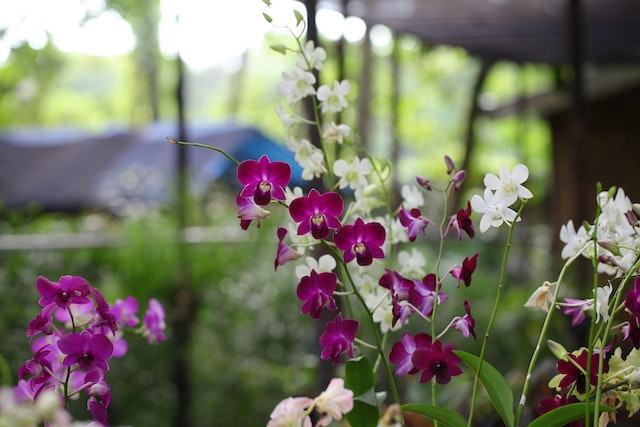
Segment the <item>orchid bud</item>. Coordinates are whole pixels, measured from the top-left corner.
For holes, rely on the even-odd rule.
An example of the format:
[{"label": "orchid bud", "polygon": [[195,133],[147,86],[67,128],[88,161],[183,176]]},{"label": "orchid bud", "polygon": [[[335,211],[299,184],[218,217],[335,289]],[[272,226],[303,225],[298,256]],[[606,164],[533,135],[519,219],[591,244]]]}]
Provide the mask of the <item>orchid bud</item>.
[{"label": "orchid bud", "polygon": [[631,226],[635,226],[639,225],[639,222],[637,217],[632,210],[625,212],[625,216],[627,220]]},{"label": "orchid bud", "polygon": [[610,187],[607,194],[608,194],[608,198],[610,199],[614,197],[616,193],[617,189],[617,187],[615,186],[611,186],[613,187]]},{"label": "orchid bud", "polygon": [[617,264],[615,260],[612,256],[608,255],[599,255],[598,257],[598,261],[601,263],[609,265],[615,267],[617,266]]},{"label": "orchid bud", "polygon": [[608,240],[601,240],[597,242],[599,246],[615,255],[615,256],[619,256],[621,254],[618,246],[614,241]]},{"label": "orchid bud", "polygon": [[444,159],[447,169],[447,174],[450,175],[455,168],[455,164],[451,158],[447,155],[446,156],[445,154]]},{"label": "orchid bud", "polygon": [[559,343],[555,341],[551,340],[547,340],[547,344],[550,350],[554,356],[560,360],[568,361],[568,353],[566,349]]},{"label": "orchid bud", "polygon": [[632,205],[632,209],[635,214],[640,216],[640,203],[633,203]]},{"label": "orchid bud", "polygon": [[461,170],[457,172],[456,173],[452,179],[453,187],[455,191],[459,191],[462,183],[464,182],[466,176],[466,172],[465,170]]},{"label": "orchid bud", "polygon": [[582,226],[584,227],[587,232],[590,232],[592,227],[592,225],[588,222],[586,220],[582,222]]},{"label": "orchid bud", "polygon": [[416,179],[417,183],[422,187],[428,191],[431,191],[432,189],[431,185],[429,180],[421,176],[417,176]]}]

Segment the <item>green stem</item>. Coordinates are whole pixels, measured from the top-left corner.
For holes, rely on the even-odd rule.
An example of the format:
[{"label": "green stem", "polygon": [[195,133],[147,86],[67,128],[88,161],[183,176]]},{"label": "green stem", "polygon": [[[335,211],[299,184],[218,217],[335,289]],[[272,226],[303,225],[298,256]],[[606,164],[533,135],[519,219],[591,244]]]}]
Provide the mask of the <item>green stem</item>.
[{"label": "green stem", "polygon": [[[591,240],[593,244],[593,253],[591,258],[593,271],[593,282],[592,289],[594,301],[593,306],[597,308],[597,300],[598,296],[597,289],[599,284],[599,280],[597,268],[598,264],[598,243],[597,238],[598,222],[600,214],[600,204],[596,196],[596,211],[593,228],[592,238]],[[596,316],[592,314],[590,321],[587,356],[586,372],[591,372],[591,361],[595,340],[594,334],[595,332],[595,322]],[[590,418],[589,407],[588,404],[585,408],[585,414],[584,419],[585,423],[585,427],[590,427]],[[585,401],[589,401],[591,398],[591,387],[588,383],[585,393]],[[586,374],[584,378],[589,378]]]},{"label": "green stem", "polygon": [[483,364],[487,345],[490,334],[497,312],[498,307],[500,302],[502,289],[504,285],[504,279],[507,262],[512,244],[513,233],[518,219],[521,218],[521,213],[526,203],[525,201],[522,201],[520,207],[514,220],[510,225],[507,242],[504,250],[500,269],[498,287],[496,294],[494,303],[489,320],[485,334],[483,338],[479,359],[478,368],[475,375],[473,385],[467,426],[471,427],[473,419],[477,392],[479,375],[481,371]]},{"label": "green stem", "polygon": [[[594,422],[594,426],[597,425],[599,416],[601,392],[602,392],[602,380],[603,364],[604,350],[612,324],[614,320],[615,316],[611,315],[608,320],[601,340],[601,348],[598,354],[598,372],[596,390],[596,394],[594,406],[594,414],[593,418]],[[617,307],[620,302],[625,286],[633,274],[637,271],[640,266],[640,258],[638,258],[629,270],[620,284],[617,290],[616,289],[615,301],[612,307]]]},{"label": "green stem", "polygon": [[229,154],[225,151],[219,148],[205,144],[199,143],[195,143],[183,141],[176,139],[177,138],[168,137],[169,142],[180,145],[185,146],[189,146],[209,149],[217,152],[223,155],[228,159],[237,165],[241,162]]}]

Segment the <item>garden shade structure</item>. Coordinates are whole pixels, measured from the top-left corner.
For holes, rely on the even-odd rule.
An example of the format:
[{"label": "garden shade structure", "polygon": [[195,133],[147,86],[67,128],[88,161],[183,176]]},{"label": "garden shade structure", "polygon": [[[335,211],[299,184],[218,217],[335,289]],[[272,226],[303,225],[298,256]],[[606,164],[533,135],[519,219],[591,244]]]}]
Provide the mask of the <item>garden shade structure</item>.
[{"label": "garden shade structure", "polygon": [[[17,208],[34,204],[47,211],[79,211],[85,209],[106,209],[118,213],[121,206],[129,203],[152,204],[169,204],[172,200],[174,146],[165,139],[175,133],[175,126],[167,123],[156,123],[138,131],[116,130],[95,134],[74,130],[17,130],[0,135],[0,203],[7,208]],[[193,138],[199,142],[223,148],[240,160],[257,157],[264,153],[275,159],[295,164],[292,154],[284,147],[253,128],[234,125],[195,125],[189,127]],[[198,150],[192,153],[188,171],[190,186],[196,195],[202,195],[214,181],[219,180],[231,186],[236,185],[234,164],[214,151]],[[294,184],[301,185],[300,170],[293,168]]]}]

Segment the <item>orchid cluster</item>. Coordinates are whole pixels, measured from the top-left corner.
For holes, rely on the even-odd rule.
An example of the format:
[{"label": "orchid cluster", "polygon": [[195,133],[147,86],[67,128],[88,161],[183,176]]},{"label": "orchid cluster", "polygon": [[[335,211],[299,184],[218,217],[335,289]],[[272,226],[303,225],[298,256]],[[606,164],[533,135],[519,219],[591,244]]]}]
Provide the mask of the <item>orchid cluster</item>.
[{"label": "orchid cluster", "polygon": [[127,353],[128,346],[123,332],[133,332],[143,336],[152,344],[165,341],[165,316],[163,306],[155,299],[149,300],[147,309],[142,318],[138,317],[139,304],[133,295],[109,305],[102,294],[82,277],[65,275],[56,282],[41,276],[35,281],[40,298],[38,303],[41,307],[40,311],[28,325],[26,335],[30,340],[32,357],[23,364],[18,373],[18,383],[14,390],[3,390],[0,401],[0,426],[4,418],[23,421],[14,425],[35,426],[44,421],[50,426],[62,427],[71,425],[71,420],[65,410],[71,401],[86,397],[86,406],[94,421],[92,425],[109,427],[108,408],[111,402],[111,390],[107,378],[111,359],[122,357]]},{"label": "orchid cluster", "polygon": [[[567,260],[556,282],[546,282],[534,292],[525,305],[546,311],[548,320],[556,309],[570,317],[571,327],[577,327],[590,318],[588,346],[569,352],[558,342],[548,341],[553,354],[558,358],[557,366],[558,374],[550,380],[549,387],[557,392],[555,396],[538,403],[538,413],[543,414],[553,409],[573,403],[594,401],[593,425],[603,426],[616,419],[615,409],[624,406],[630,417],[640,410],[640,278],[637,271],[640,266],[640,205],[632,203],[622,188],[613,187],[608,191],[598,191],[596,199],[596,216],[593,223],[585,223],[576,230],[572,220],[561,227],[560,239],[564,244],[561,256]],[[566,268],[581,256],[591,259],[594,271],[593,286],[588,299],[564,298],[563,302],[557,301]],[[530,374],[535,365],[539,349],[535,350],[529,370]],[[545,338],[548,321],[545,322],[538,344]],[[528,377],[523,390],[521,407],[526,400]],[[590,425],[590,413],[585,409],[585,424]],[[625,293],[626,287],[633,279],[633,287]],[[605,277],[605,284],[601,284],[601,274]],[[622,349],[632,347],[631,352]],[[599,411],[606,406],[609,410]]]},{"label": "orchid cluster", "polygon": [[[277,89],[287,105],[278,107],[278,114],[286,130],[286,144],[302,169],[302,180],[315,181],[308,191],[289,187],[292,171],[289,164],[265,156],[240,162],[217,147],[209,147],[237,163],[237,178],[241,189],[236,198],[241,229],[248,230],[254,222],[258,228],[274,208],[285,209],[287,222],[277,228],[274,268],[294,262],[301,315],[327,320],[319,340],[321,358],[337,364],[346,361],[346,382],[334,379],[328,390],[315,399],[294,396],[281,402],[272,413],[268,427],[311,426],[314,411],[322,416],[315,425],[324,425],[345,415],[351,424],[376,426],[379,417],[374,374],[382,366],[395,404],[389,407],[396,411],[414,411],[446,425],[466,425],[459,413],[438,406],[438,388],[463,373],[463,363],[474,377],[466,426],[472,426],[480,380],[487,387],[493,406],[508,427],[518,426],[528,384],[540,350],[540,342],[535,351],[516,415],[509,385],[499,372],[484,359],[505,284],[505,271],[516,225],[522,220],[523,209],[533,194],[525,187],[530,171],[522,164],[485,175],[483,195],[475,195],[459,209],[449,204],[453,194],[460,191],[467,174],[448,156],[444,156],[443,183],[417,175],[415,182],[401,187],[402,202],[396,204],[391,196],[391,167],[385,160],[367,154],[348,125],[339,122],[340,113],[349,107],[350,82],[344,80],[320,85],[315,75],[323,68],[327,53],[311,41],[301,41],[306,25],[303,15],[295,10],[296,26],[290,29],[295,46],[273,45],[275,51],[296,56],[292,69],[283,73]],[[590,346],[570,354],[564,351],[558,365],[557,387],[568,392],[542,404],[547,416],[564,416],[555,409],[572,402],[589,402],[589,393],[595,385],[596,406],[584,404],[585,411],[598,413],[602,390],[609,394],[613,387],[602,388],[624,374],[626,391],[637,377],[631,366],[637,356],[633,353],[623,359],[618,349],[593,344],[605,343],[615,314],[625,308],[629,320],[616,328],[630,340],[640,341],[639,289],[628,295],[626,305],[608,304],[613,287],[594,287],[593,299],[556,302],[561,277],[554,283],[545,282],[525,305],[546,309],[548,314],[539,338],[544,340],[550,315],[558,306],[579,320],[590,314],[600,329],[590,337]],[[482,234],[492,228],[506,228],[508,233],[490,317],[481,340],[479,356],[456,349],[450,338],[454,330],[464,338],[477,338],[471,303],[466,299],[453,318],[438,319],[439,307],[448,303],[451,292],[463,292],[472,285],[480,254],[470,253],[454,265],[442,266],[446,241],[475,238],[474,211],[480,216],[478,228]],[[629,213],[631,204],[621,195],[614,198],[599,196],[600,205],[597,223],[582,230],[563,229],[562,237],[571,248],[562,252],[573,259],[590,252],[599,270],[624,280],[615,293],[618,300],[624,284],[637,268],[637,218]],[[431,384],[431,405],[416,404],[402,406],[396,385],[396,376],[414,375],[418,382]],[[430,266],[417,247],[409,247],[432,230],[438,237],[437,255]],[[398,332],[396,342],[386,342],[411,321],[425,327],[420,333]],[[311,118],[299,115],[303,102],[312,108]],[[375,341],[367,342],[361,324],[363,319]],[[316,146],[305,138],[309,129],[320,139]],[[338,395],[332,409],[323,405],[329,395]],[[434,217],[425,207],[439,205],[442,213]],[[367,349],[375,351],[376,364],[368,364]],[[170,139],[174,143],[202,147],[206,145]],[[273,22],[268,12],[263,13],[268,22]],[[434,194],[438,196],[435,201],[425,201]],[[631,399],[632,393],[618,399]]]}]

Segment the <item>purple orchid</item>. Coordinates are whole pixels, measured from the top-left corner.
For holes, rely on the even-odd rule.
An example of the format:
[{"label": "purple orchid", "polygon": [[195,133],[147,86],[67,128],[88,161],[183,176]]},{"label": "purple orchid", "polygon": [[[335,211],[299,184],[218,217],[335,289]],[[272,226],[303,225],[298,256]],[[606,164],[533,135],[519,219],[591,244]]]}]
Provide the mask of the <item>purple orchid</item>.
[{"label": "purple orchid", "polygon": [[357,218],[353,225],[347,225],[342,227],[337,230],[334,237],[334,241],[336,245],[343,253],[344,261],[349,262],[356,258],[358,264],[362,266],[370,265],[374,258],[384,258],[384,253],[382,249],[386,236],[386,232],[383,226],[377,222],[373,222],[365,223],[361,218]]},{"label": "purple orchid", "polygon": [[454,346],[450,344],[443,344],[436,339],[432,344],[430,348],[419,348],[413,353],[412,362],[416,369],[423,371],[420,378],[420,383],[429,383],[434,376],[438,384],[444,384],[449,383],[452,377],[462,374],[462,370],[459,366],[461,361],[453,352]]},{"label": "purple orchid", "polygon": [[342,353],[346,352],[351,359],[354,353],[354,349],[353,342],[356,336],[358,330],[359,324],[356,320],[348,319],[343,319],[339,312],[335,319],[326,323],[324,331],[319,341],[323,348],[321,355],[322,360],[330,360],[336,364],[340,363],[340,357]]},{"label": "purple orchid", "polygon": [[419,209],[415,208],[409,211],[402,207],[399,214],[400,223],[407,229],[407,233],[409,240],[413,242],[416,238],[419,233],[422,232],[424,233],[427,226],[431,221],[422,215]]},{"label": "purple orchid", "polygon": [[91,293],[96,303],[93,327],[98,329],[102,332],[115,334],[118,328],[117,320],[114,314],[112,313],[111,308],[102,295],[96,288],[91,288]]},{"label": "purple orchid", "polygon": [[581,324],[585,320],[586,316],[586,312],[592,308],[593,302],[591,299],[586,300],[567,298],[565,298],[565,302],[562,305],[562,310],[565,315],[571,316],[572,320],[571,322],[571,326],[574,327]]},{"label": "purple orchid", "polygon": [[84,380],[84,387],[88,388],[88,393],[90,397],[87,402],[87,408],[91,414],[92,418],[97,422],[103,425],[109,426],[107,409],[110,405],[112,399],[111,390],[109,386],[104,379],[103,372],[96,370],[92,370],[85,375]]},{"label": "purple orchid", "polygon": [[267,155],[263,155],[257,160],[246,160],[240,163],[237,169],[237,177],[239,182],[244,186],[239,195],[241,197],[253,197],[256,204],[263,206],[269,204],[272,198],[276,200],[284,201],[285,197],[284,188],[289,184],[291,177],[291,168],[287,163],[278,161],[271,162]]},{"label": "purple orchid", "polygon": [[455,169],[455,164],[453,160],[447,155],[444,156],[444,161],[447,168],[447,175],[450,175]]},{"label": "purple orchid", "polygon": [[455,173],[455,174],[451,181],[454,191],[460,191],[462,183],[463,183],[466,177],[466,171],[464,170],[460,170]]},{"label": "purple orchid", "polygon": [[640,317],[632,316],[627,322],[623,323],[621,330],[623,335],[624,340],[629,340],[636,349],[640,349]]},{"label": "purple orchid", "polygon": [[392,326],[395,326],[398,320],[404,325],[413,312],[412,308],[406,303],[409,299],[409,295],[414,286],[413,282],[410,280],[405,278],[398,273],[389,269],[385,269],[385,272],[379,280],[379,285],[389,290],[392,298]]},{"label": "purple orchid", "polygon": [[457,240],[462,240],[462,231],[466,232],[469,238],[473,238],[475,234],[473,223],[471,219],[471,206],[468,201],[466,209],[461,209],[457,211],[457,213],[451,216],[445,231],[445,237],[449,232],[451,230],[455,230],[457,235]]},{"label": "purple orchid", "polygon": [[307,196],[300,197],[292,201],[289,207],[291,218],[299,224],[297,232],[298,235],[303,235],[311,231],[312,236],[317,239],[325,239],[329,233],[329,229],[338,229],[341,225],[339,218],[343,210],[343,200],[336,192],[328,192],[321,194],[315,189],[312,189]]},{"label": "purple orchid", "polygon": [[37,314],[35,318],[30,321],[26,333],[27,338],[32,338],[37,335],[41,333],[45,335],[51,335],[54,329],[52,319],[52,314],[55,310],[56,305],[48,305],[41,310],[41,312]]},{"label": "purple orchid", "polygon": [[463,336],[467,338],[471,335],[476,339],[476,336],[474,331],[475,321],[471,315],[471,307],[469,302],[466,300],[464,301],[465,315],[457,318],[453,324],[453,328],[459,330]]},{"label": "purple orchid", "polygon": [[92,335],[89,331],[85,330],[80,333],[70,333],[62,337],[58,342],[58,347],[66,356],[62,363],[66,367],[78,364],[81,369],[86,371],[97,368],[104,370],[108,370],[108,359],[112,356],[113,350],[113,345],[106,335],[102,334],[98,334]]},{"label": "purple orchid", "polygon": [[90,293],[90,285],[85,279],[79,276],[72,276],[67,275],[60,277],[59,282],[54,282],[42,276],[37,277],[36,286],[41,297],[39,303],[42,307],[54,304],[58,307],[65,310],[72,304],[84,304],[90,302],[88,296]]},{"label": "purple orchid", "polygon": [[634,287],[628,291],[625,301],[625,307],[632,315],[636,317],[640,317],[640,276],[636,276],[634,282]]},{"label": "purple orchid", "polygon": [[111,313],[115,316],[117,324],[121,326],[132,328],[136,327],[139,323],[139,319],[136,315],[139,308],[138,302],[134,296],[128,296],[125,300],[117,299],[111,308]]},{"label": "purple orchid", "polygon": [[240,225],[243,230],[247,230],[249,227],[252,221],[256,220],[258,229],[260,226],[260,220],[268,216],[270,212],[255,203],[253,197],[241,197],[239,194],[236,198],[236,203],[238,210],[238,214],[237,216],[240,220]]},{"label": "purple orchid", "polygon": [[325,306],[330,310],[336,310],[336,304],[333,295],[337,286],[337,277],[335,273],[329,272],[318,273],[314,270],[311,270],[310,276],[304,276],[300,281],[297,288],[297,296],[303,303],[301,310],[301,314],[310,314],[312,318],[320,318],[322,310]]},{"label": "purple orchid", "polygon": [[470,258],[466,257],[464,259],[461,267],[459,266],[455,266],[448,272],[459,281],[463,281],[466,287],[468,287],[471,285],[472,277],[477,265],[477,261],[479,254],[477,253]]},{"label": "purple orchid", "polygon": [[[414,285],[409,294],[409,302],[421,312],[425,316],[431,316],[436,296],[437,279],[435,274],[431,273],[425,276],[421,281],[417,280],[413,280]],[[438,290],[438,303],[439,305],[443,303],[448,299],[448,295],[445,292]]]},{"label": "purple orchid", "polygon": [[285,228],[280,227],[277,229],[278,243],[276,254],[276,257],[274,261],[274,270],[277,270],[278,266],[283,265],[288,262],[299,258],[303,255],[284,243],[284,240],[288,232]]},{"label": "purple orchid", "polygon": [[416,178],[416,182],[423,188],[428,191],[432,191],[431,181],[426,178],[421,176],[417,176]]},{"label": "purple orchid", "polygon": [[[558,387],[566,388],[574,384],[576,385],[576,390],[581,394],[586,391],[586,381],[585,374],[581,373],[586,371],[588,354],[587,349],[583,349],[579,355],[569,354],[568,356],[573,361],[558,360],[557,365],[558,372],[565,375],[560,382]],[[591,355],[591,370],[589,374],[589,381],[591,385],[597,385],[598,372],[599,354],[595,352]],[[607,373],[609,369],[607,358],[603,359],[603,373]],[[582,371],[575,365],[579,365],[582,369]]]},{"label": "purple orchid", "polygon": [[157,299],[151,298],[148,303],[148,308],[143,318],[144,334],[146,336],[149,343],[164,342],[166,339],[164,331],[166,327],[165,320],[165,313],[162,305]]},{"label": "purple orchid", "polygon": [[18,371],[18,378],[21,380],[28,380],[29,384],[30,390],[37,395],[42,388],[48,385],[52,377],[51,373],[53,371],[49,356],[52,352],[50,346],[42,346],[34,355],[33,358],[27,361]]},{"label": "purple orchid", "polygon": [[396,365],[396,375],[412,375],[418,372],[418,369],[413,365],[412,357],[416,350],[422,348],[427,349],[431,348],[432,339],[430,335],[423,333],[413,336],[407,333],[404,333],[399,341],[394,344],[389,355],[389,360]]}]

